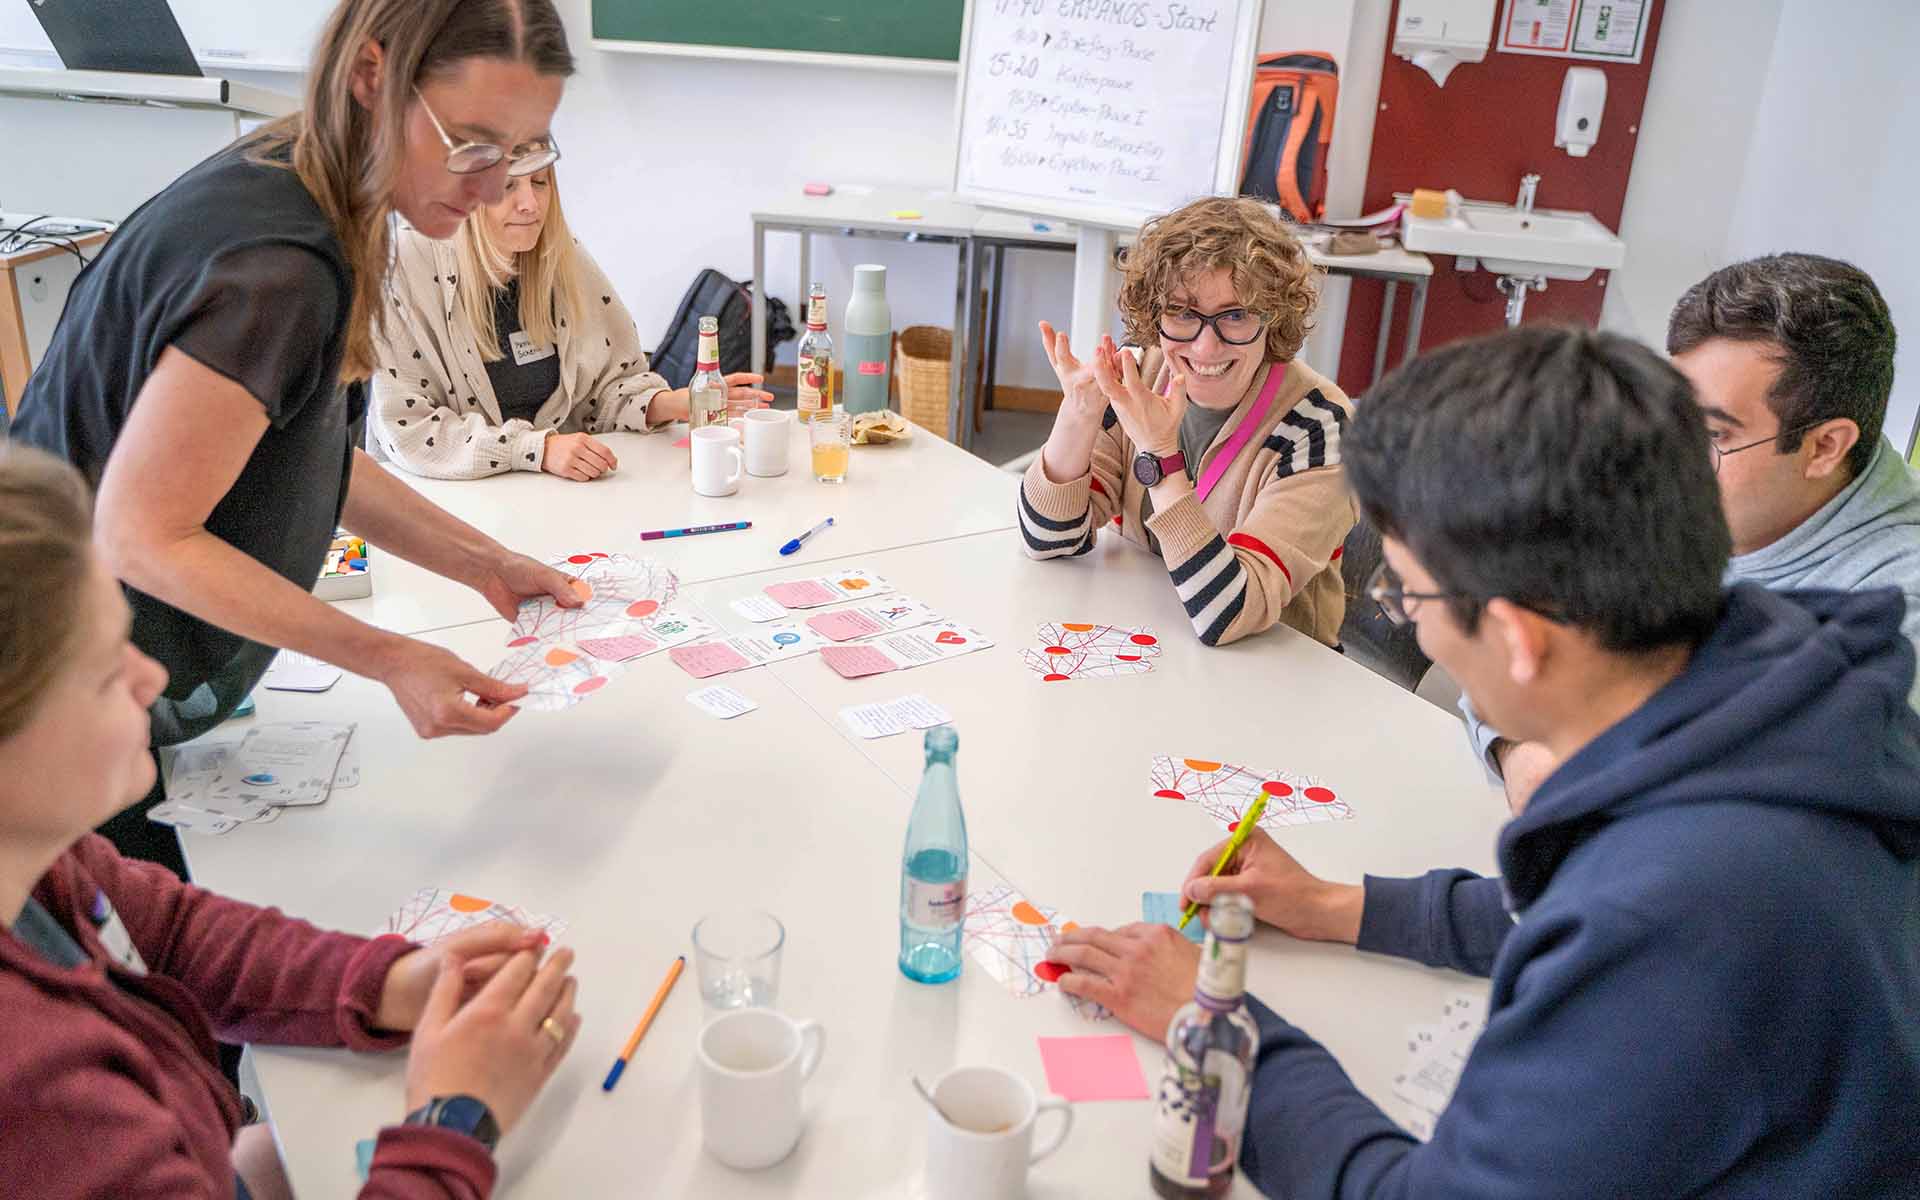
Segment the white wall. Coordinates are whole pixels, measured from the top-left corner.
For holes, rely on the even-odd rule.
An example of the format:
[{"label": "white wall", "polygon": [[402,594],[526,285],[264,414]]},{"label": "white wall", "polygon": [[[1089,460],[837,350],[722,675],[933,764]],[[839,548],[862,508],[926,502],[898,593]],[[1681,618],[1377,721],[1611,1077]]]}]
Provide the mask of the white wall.
[{"label": "white wall", "polygon": [[1871,274],[1886,297],[1902,336],[1886,430],[1903,451],[1920,413],[1920,255],[1910,234],[1915,195],[1920,195],[1920,85],[1910,55],[1920,43],[1920,7],[1907,0],[1857,0],[1842,11],[1821,0],[1669,0],[1622,223],[1629,258],[1610,286],[1602,323],[1660,345],[1671,306],[1688,286],[1717,267],[1755,255],[1796,249],[1848,259]]}]

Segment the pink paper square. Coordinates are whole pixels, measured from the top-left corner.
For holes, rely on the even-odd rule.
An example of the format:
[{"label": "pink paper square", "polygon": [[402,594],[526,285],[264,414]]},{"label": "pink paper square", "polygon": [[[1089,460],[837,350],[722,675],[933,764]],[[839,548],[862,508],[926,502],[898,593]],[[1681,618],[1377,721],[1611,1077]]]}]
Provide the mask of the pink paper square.
[{"label": "pink paper square", "polygon": [[659,649],[659,643],[639,635],[584,639],[576,644],[594,658],[616,661],[627,661]]},{"label": "pink paper square", "polygon": [[835,602],[843,598],[840,594],[814,580],[801,580],[769,585],[764,590],[765,594],[776,602],[789,609],[807,609]]},{"label": "pink paper square", "polygon": [[675,648],[669,651],[670,659],[694,678],[701,679],[742,669],[750,665],[748,660],[724,642],[711,642]]},{"label": "pink paper square", "polygon": [[808,619],[806,623],[811,629],[834,642],[842,642],[886,631],[890,626],[868,614],[855,610],[846,610],[837,612],[818,615]]},{"label": "pink paper square", "polygon": [[855,678],[898,670],[899,666],[895,661],[874,647],[866,645],[836,646],[823,647],[818,654],[825,663],[844,678]]},{"label": "pink paper square", "polygon": [[676,449],[689,449],[691,445],[690,435],[672,443],[672,447]]},{"label": "pink paper square", "polygon": [[1149,1094],[1131,1036],[1123,1034],[1106,1036],[1042,1037],[1037,1039],[1047,1078],[1048,1090],[1072,1102],[1147,1099]]}]

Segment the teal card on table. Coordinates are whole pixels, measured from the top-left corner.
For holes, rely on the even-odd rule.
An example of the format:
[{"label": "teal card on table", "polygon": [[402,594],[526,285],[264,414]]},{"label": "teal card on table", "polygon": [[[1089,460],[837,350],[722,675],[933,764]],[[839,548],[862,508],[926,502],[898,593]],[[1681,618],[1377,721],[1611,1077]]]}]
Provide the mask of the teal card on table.
[{"label": "teal card on table", "polygon": [[[1164,924],[1178,928],[1185,905],[1178,893],[1154,892],[1142,892],[1142,920],[1148,923]],[[1189,922],[1184,930],[1180,931],[1187,939],[1196,943],[1204,943],[1205,933],[1204,925],[1197,913],[1195,919]]]}]

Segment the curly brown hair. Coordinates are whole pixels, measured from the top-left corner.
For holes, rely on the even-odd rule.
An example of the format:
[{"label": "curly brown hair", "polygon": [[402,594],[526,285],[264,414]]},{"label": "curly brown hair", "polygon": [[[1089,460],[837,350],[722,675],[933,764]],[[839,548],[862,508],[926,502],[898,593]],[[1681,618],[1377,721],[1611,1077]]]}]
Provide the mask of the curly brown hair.
[{"label": "curly brown hair", "polygon": [[1261,201],[1248,198],[1208,197],[1148,221],[1126,255],[1118,301],[1129,342],[1142,346],[1156,345],[1160,339],[1159,320],[1173,289],[1212,269],[1228,268],[1237,298],[1246,309],[1266,322],[1265,350],[1268,361],[1289,361],[1298,353],[1312,325],[1310,318],[1317,301],[1316,270],[1288,226]]}]

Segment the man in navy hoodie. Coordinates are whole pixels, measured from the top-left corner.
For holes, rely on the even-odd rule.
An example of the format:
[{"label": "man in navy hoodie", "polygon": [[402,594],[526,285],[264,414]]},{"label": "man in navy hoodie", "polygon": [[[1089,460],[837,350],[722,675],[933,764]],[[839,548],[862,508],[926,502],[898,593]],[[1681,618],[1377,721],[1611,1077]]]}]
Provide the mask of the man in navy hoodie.
[{"label": "man in navy hoodie", "polygon": [[[1907,704],[1916,666],[1898,591],[1772,593],[1750,583],[1720,590],[1731,541],[1718,506],[1706,427],[1686,381],[1648,349],[1613,335],[1529,327],[1421,356],[1373,389],[1346,435],[1342,454],[1363,511],[1384,534],[1386,566],[1374,594],[1499,727],[1546,745],[1562,762],[1498,840],[1510,926],[1491,946],[1462,945],[1442,872],[1365,911],[1375,948],[1491,975],[1490,1017],[1427,1144],[1418,1143],[1358,1092],[1323,1047],[1250,998],[1262,1034],[1241,1167],[1265,1193],[1288,1197],[1522,1198],[1731,1196],[1840,1198],[1920,1195],[1920,719]],[[1192,957],[1169,928],[1068,934],[1056,954],[1075,967],[1061,982],[1156,1036],[1170,1017],[1165,986]]]}]

